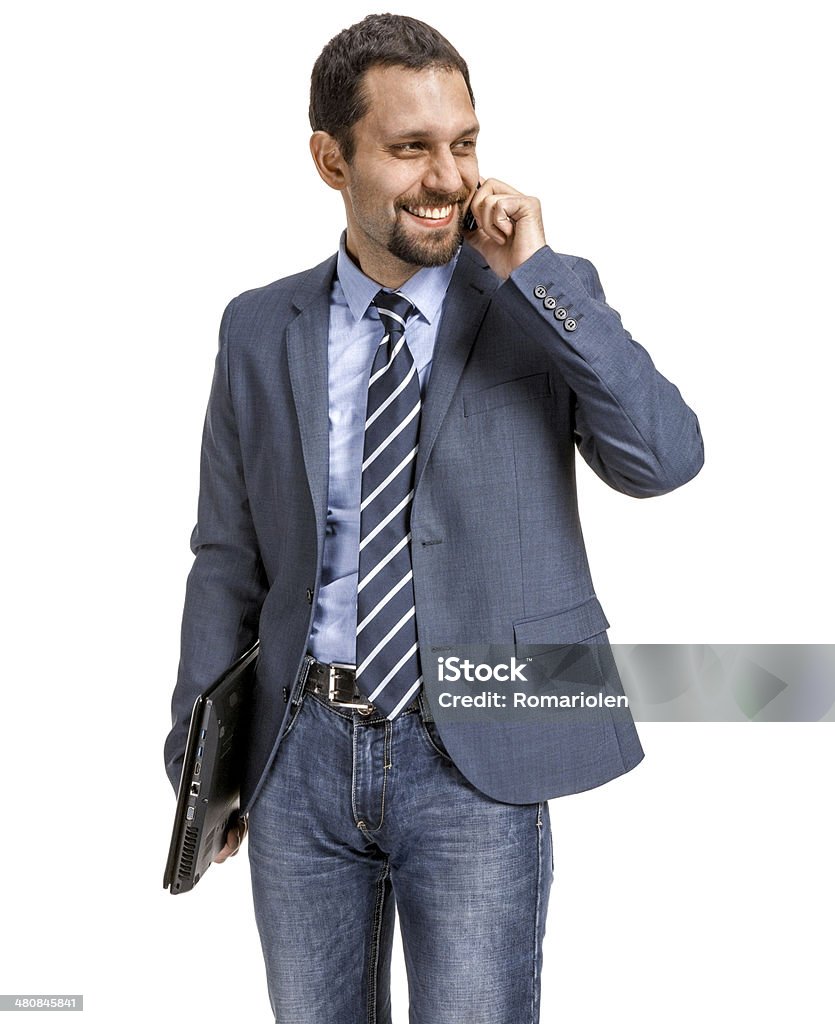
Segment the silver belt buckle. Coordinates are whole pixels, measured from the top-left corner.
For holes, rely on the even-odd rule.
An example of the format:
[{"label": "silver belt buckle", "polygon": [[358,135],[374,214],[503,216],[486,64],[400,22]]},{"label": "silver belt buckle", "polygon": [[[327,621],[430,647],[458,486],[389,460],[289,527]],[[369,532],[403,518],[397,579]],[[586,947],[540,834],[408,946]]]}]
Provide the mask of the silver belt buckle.
[{"label": "silver belt buckle", "polygon": [[328,683],[328,699],[339,706],[356,709],[363,714],[369,714],[375,710],[374,706],[365,700],[361,701],[345,700],[338,697],[336,686],[336,669],[342,669],[355,672],[356,668],[355,664],[341,663],[331,663],[328,667],[329,672]]}]

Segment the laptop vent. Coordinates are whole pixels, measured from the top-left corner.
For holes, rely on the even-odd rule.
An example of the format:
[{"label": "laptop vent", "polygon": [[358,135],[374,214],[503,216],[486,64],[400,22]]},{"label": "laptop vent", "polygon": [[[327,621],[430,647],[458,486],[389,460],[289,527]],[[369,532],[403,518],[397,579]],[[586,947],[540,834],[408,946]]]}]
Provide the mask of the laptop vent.
[{"label": "laptop vent", "polygon": [[183,842],[179,866],[178,873],[181,878],[189,878],[192,872],[197,851],[198,829],[190,825],[186,830],[185,836]]}]

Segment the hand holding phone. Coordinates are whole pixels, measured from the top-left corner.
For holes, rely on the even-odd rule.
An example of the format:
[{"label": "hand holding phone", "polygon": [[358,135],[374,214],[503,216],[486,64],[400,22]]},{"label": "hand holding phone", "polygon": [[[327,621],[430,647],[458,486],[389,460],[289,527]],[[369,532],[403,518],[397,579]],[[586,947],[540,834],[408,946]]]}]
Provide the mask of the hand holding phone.
[{"label": "hand holding phone", "polygon": [[[481,253],[497,276],[506,280],[513,271],[546,244],[539,200],[518,191],[511,186],[495,178],[480,180],[461,225],[467,230],[467,241]],[[478,210],[478,221],[473,213],[473,205]]]}]

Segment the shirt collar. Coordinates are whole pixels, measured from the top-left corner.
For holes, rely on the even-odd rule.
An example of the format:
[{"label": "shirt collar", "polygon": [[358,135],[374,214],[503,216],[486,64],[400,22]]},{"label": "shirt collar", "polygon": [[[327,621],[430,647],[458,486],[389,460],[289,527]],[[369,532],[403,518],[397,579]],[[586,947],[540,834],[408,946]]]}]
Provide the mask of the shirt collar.
[{"label": "shirt collar", "polygon": [[[438,317],[460,253],[460,248],[447,264],[436,267],[422,267],[398,290],[412,302],[422,317],[430,324]],[[348,255],[346,247],[346,232],[342,232],[337,260],[337,275],[348,305],[356,322],[362,319],[380,289],[380,285],[365,275]]]}]

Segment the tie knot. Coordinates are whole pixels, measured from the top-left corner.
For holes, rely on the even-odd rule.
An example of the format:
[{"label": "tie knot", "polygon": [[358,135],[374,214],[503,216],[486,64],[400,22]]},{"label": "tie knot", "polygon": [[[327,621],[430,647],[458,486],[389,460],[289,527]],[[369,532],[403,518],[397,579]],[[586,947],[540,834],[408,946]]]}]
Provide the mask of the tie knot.
[{"label": "tie knot", "polygon": [[413,313],[415,308],[411,301],[400,293],[381,290],[374,298],[373,305],[377,308],[386,331],[389,334],[400,334],[405,330],[407,319]]}]

